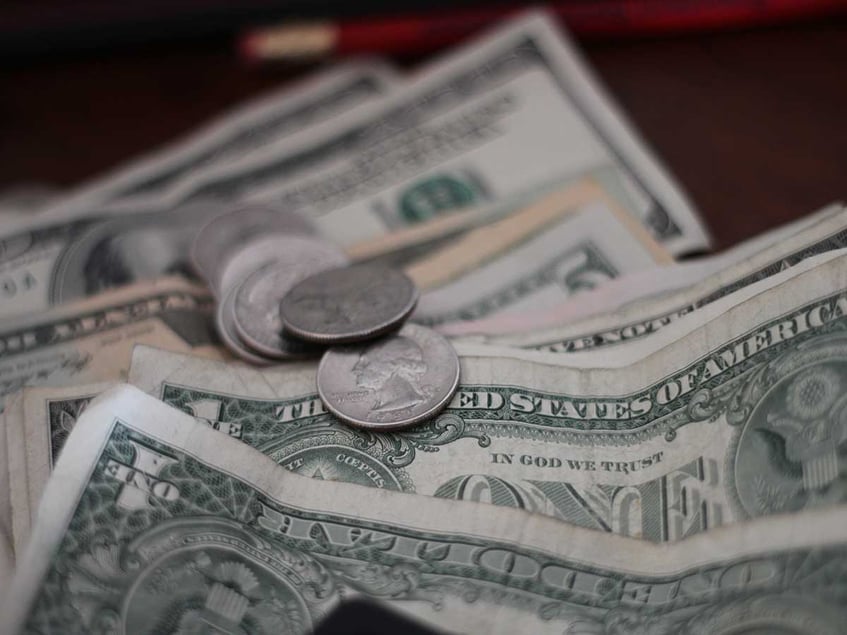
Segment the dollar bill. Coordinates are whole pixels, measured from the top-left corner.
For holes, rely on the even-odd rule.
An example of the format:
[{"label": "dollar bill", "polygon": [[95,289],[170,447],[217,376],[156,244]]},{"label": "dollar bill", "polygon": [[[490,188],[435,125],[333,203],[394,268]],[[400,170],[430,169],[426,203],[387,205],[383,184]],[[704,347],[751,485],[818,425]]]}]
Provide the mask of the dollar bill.
[{"label": "dollar bill", "polygon": [[311,137],[299,147],[271,148],[235,164],[209,170],[193,179],[184,179],[166,196],[171,205],[199,196],[269,200],[314,218],[327,236],[345,245],[360,242],[429,218],[522,192],[555,179],[565,179],[599,166],[615,166],[623,185],[636,201],[636,214],[673,253],[707,246],[707,233],[688,200],[642,142],[552,19],[541,13],[530,13],[422,70],[395,95],[363,112],[350,114],[328,135]]},{"label": "dollar bill", "polygon": [[430,326],[462,320],[473,320],[532,307],[540,309],[596,287],[624,273],[656,267],[673,261],[670,256],[637,221],[589,182],[552,194],[504,219],[471,232],[464,237],[408,266],[405,271],[421,288],[434,287],[422,295],[414,315],[414,321]]},{"label": "dollar bill", "polygon": [[807,273],[812,277],[827,261],[842,259],[847,250],[839,249],[807,258],[790,268],[752,284],[744,286],[727,296],[706,305],[695,313],[670,323],[650,336],[629,341],[613,347],[597,349],[576,354],[480,343],[471,339],[459,340],[466,354],[487,356],[496,355],[582,369],[599,368],[622,368],[634,365],[648,358],[659,356],[663,350],[713,322],[723,321],[726,312],[740,305],[774,300],[787,281]]},{"label": "dollar bill", "polygon": [[517,510],[412,496],[298,477],[260,454],[129,387],[120,387],[91,405],[76,426],[45,494],[38,526],[3,609],[6,633],[164,632],[201,630],[308,633],[344,598],[367,597],[453,633],[708,633],[722,635],[741,632],[840,633],[847,618],[845,507],[838,506],[746,523],[676,544],[660,546],[590,531]]},{"label": "dollar bill", "polygon": [[[50,306],[94,295],[106,290],[164,275],[193,276],[193,270],[187,258],[198,229],[203,223],[229,209],[231,204],[218,200],[198,200],[170,210],[117,215],[101,209],[101,216],[71,221],[48,222],[0,237],[0,318],[37,311]],[[608,170],[596,170],[567,184],[548,184],[531,195],[519,196],[475,209],[472,214],[444,217],[418,225],[415,230],[355,245],[348,250],[354,260],[381,258],[397,265],[428,249],[433,249],[471,229],[511,214],[549,192],[571,188],[584,192],[586,178],[590,180],[615,202],[624,201],[621,193],[614,190]]]},{"label": "dollar bill", "polygon": [[342,64],[250,101],[219,117],[183,138],[126,165],[121,165],[108,174],[82,186],[51,206],[45,213],[57,219],[65,219],[81,213],[88,216],[93,207],[107,202],[137,197],[153,201],[182,181],[215,166],[224,166],[274,144],[296,143],[305,134],[314,134],[327,126],[338,116],[357,109],[387,93],[397,80],[395,72],[385,63],[373,60]]},{"label": "dollar bill", "polygon": [[216,341],[211,323],[212,299],[206,290],[176,278],[165,278],[158,281],[143,283],[23,318],[0,321],[0,411],[5,397],[27,385],[61,385],[118,379],[127,371],[133,346],[139,343],[145,343],[172,350],[184,351],[212,347]]},{"label": "dollar bill", "polygon": [[[847,382],[845,336],[847,325],[847,256],[838,256],[738,305],[639,363],[620,368],[576,368],[508,354],[481,354],[478,347],[458,346],[462,364],[459,390],[443,415],[414,429],[389,433],[363,432],[341,424],[326,413],[316,391],[314,366],[285,371],[265,371],[225,365],[139,347],[133,355],[130,383],[267,454],[287,469],[309,476],[447,498],[482,501],[530,510],[586,527],[659,542],[676,540],[728,523],[841,502],[847,496],[843,481],[847,429],[840,415],[842,386]],[[363,364],[361,382],[379,398],[379,372]]]},{"label": "dollar bill", "polygon": [[754,284],[816,255],[847,247],[847,210],[842,204],[833,204],[808,217],[757,237],[721,254],[665,267],[658,276],[649,271],[624,276],[595,291],[581,296],[578,302],[566,302],[547,309],[439,326],[442,331],[453,336],[473,336],[488,343],[561,352],[579,352],[605,350],[615,353],[625,344],[641,340],[683,317],[749,285]]}]

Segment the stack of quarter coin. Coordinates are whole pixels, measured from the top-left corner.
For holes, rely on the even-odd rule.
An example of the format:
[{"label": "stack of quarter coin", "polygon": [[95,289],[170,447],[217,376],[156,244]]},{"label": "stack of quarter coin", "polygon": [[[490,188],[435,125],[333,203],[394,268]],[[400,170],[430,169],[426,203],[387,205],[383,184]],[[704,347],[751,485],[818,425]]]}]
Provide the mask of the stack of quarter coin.
[{"label": "stack of quarter coin", "polygon": [[195,269],[207,281],[218,301],[216,319],[217,328],[224,345],[237,356],[248,362],[265,365],[285,360],[319,355],[324,347],[290,337],[284,332],[279,313],[280,302],[290,288],[303,279],[326,269],[347,264],[346,255],[338,247],[320,238],[305,218],[269,207],[255,205],[233,209],[213,219],[199,231],[192,248],[191,260]]},{"label": "stack of quarter coin", "polygon": [[323,354],[317,373],[318,392],[326,407],[341,420],[358,427],[386,430],[412,426],[433,416],[448,404],[459,382],[459,360],[451,344],[444,337],[425,327],[405,323],[417,305],[419,293],[411,279],[400,271],[373,264],[351,264],[342,250],[321,238],[305,218],[267,206],[253,205],[232,209],[214,218],[199,231],[191,251],[192,266],[208,283],[217,299],[216,325],[225,346],[245,362],[265,365]]},{"label": "stack of quarter coin", "polygon": [[319,394],[326,408],[340,419],[354,426],[382,430],[396,429],[411,426],[431,418],[446,406],[457,388],[460,369],[458,356],[450,343],[444,337],[425,327],[404,323],[415,308],[419,294],[413,282],[401,272],[376,265],[360,264],[322,271],[304,279],[291,287],[278,306],[284,333],[311,343],[332,346],[323,355],[318,369],[317,384]]}]

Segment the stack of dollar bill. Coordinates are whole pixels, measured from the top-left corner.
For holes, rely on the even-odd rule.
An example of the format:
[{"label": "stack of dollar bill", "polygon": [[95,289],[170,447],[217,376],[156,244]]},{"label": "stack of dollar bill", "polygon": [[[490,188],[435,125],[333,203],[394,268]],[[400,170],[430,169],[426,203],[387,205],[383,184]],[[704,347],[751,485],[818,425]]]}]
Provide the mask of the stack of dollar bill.
[{"label": "stack of dollar bill", "polygon": [[[41,205],[36,213],[0,209],[0,594],[3,633],[308,633],[342,602],[364,596],[444,632],[593,634],[610,633],[844,633],[847,615],[847,208],[837,203],[720,253],[690,258],[710,246],[703,221],[565,37],[543,13],[529,13],[430,63],[407,79],[376,61],[349,62],[230,112],[173,144]],[[317,390],[318,359],[307,347],[292,361],[279,351],[279,286],[313,259],[336,265],[363,262],[405,273],[421,292],[408,324],[449,337],[460,363],[458,388],[443,410],[415,425],[389,431],[353,427],[333,416]],[[424,345],[383,346],[379,357],[347,352],[351,401],[366,411],[397,412],[428,399],[434,387]],[[368,294],[379,293],[381,279],[367,280]]]}]

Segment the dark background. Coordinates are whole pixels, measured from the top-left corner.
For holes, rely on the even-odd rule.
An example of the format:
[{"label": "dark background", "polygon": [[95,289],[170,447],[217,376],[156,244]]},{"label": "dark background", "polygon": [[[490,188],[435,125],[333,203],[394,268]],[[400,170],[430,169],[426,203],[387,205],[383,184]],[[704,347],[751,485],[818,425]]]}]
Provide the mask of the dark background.
[{"label": "dark background", "polygon": [[[719,249],[846,196],[847,173],[847,21],[831,20],[746,31],[689,34],[669,37],[582,42],[588,59],[640,131],[692,197],[712,231]],[[39,181],[65,188],[79,183],[178,136],[230,106],[314,70],[315,66],[283,64],[249,68],[237,58],[231,38],[181,42],[0,60],[0,190],[15,183]],[[416,61],[403,60],[405,68]]]}]

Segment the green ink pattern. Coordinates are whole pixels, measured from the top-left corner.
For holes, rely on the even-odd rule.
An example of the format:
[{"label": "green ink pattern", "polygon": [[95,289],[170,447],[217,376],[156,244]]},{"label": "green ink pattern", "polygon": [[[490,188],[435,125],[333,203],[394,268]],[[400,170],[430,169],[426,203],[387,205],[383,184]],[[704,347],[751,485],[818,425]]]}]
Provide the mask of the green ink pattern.
[{"label": "green ink pattern", "polygon": [[[70,523],[46,573],[26,624],[27,633],[163,633],[196,632],[205,628],[226,632],[305,633],[351,591],[400,605],[407,603],[447,616],[456,604],[475,608],[482,619],[496,607],[520,614],[535,631],[577,633],[717,633],[764,632],[838,634],[847,618],[847,545],[776,552],[705,565],[663,576],[636,575],[576,562],[520,545],[472,535],[394,527],[367,520],[299,509],[270,500],[241,480],[116,422],[73,512]],[[142,499],[132,498],[132,487],[116,476],[121,466],[139,466],[143,454],[157,458],[156,485]]]}]

